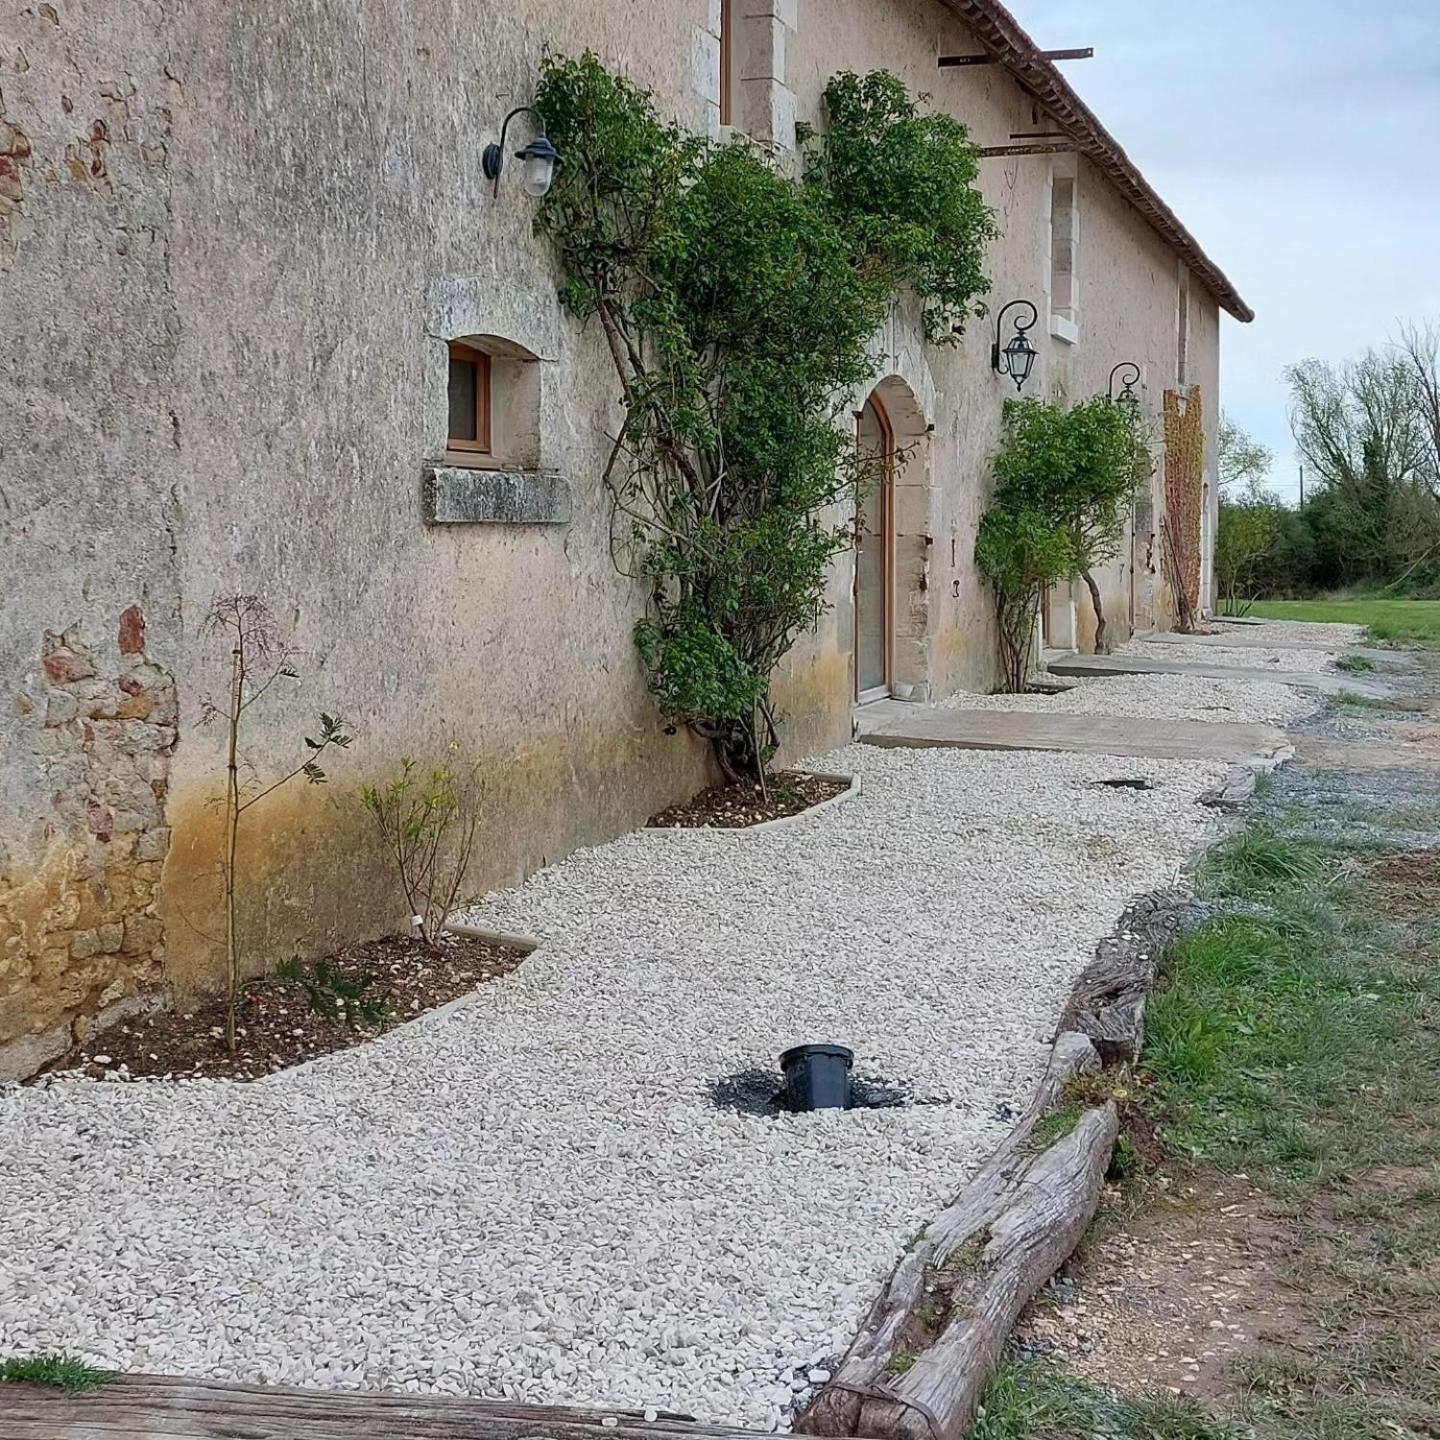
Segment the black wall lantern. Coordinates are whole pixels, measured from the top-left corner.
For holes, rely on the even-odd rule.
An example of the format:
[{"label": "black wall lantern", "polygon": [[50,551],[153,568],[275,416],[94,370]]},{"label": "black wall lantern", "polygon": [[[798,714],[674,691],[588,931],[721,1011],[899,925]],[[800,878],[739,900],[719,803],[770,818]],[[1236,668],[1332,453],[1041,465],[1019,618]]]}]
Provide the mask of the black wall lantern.
[{"label": "black wall lantern", "polygon": [[[995,338],[992,348],[992,367],[998,374],[1007,375],[1015,381],[1018,392],[1030,377],[1037,354],[1026,333],[1038,320],[1038,310],[1032,302],[1023,299],[1008,302],[997,315]],[[1001,334],[1005,315],[1014,307],[1024,307],[1029,313],[1028,322],[1017,318],[1014,323],[1015,333],[1002,347]]]},{"label": "black wall lantern", "polygon": [[528,112],[537,117],[537,133],[530,143],[515,153],[515,158],[524,162],[521,184],[526,193],[536,198],[542,198],[550,189],[556,170],[562,162],[561,157],[546,136],[543,124],[533,106],[521,106],[512,110],[503,121],[499,142],[487,145],[482,154],[482,170],[485,177],[493,182],[493,194],[498,197],[499,182],[505,159],[505,142],[509,124],[519,114]]},{"label": "black wall lantern", "polygon": [[[1139,382],[1142,373],[1140,367],[1133,362],[1119,362],[1112,370],[1109,377],[1108,394],[1110,400],[1138,410],[1140,406],[1140,398],[1133,387]],[[1115,387],[1118,375],[1122,387],[1117,395]]]}]

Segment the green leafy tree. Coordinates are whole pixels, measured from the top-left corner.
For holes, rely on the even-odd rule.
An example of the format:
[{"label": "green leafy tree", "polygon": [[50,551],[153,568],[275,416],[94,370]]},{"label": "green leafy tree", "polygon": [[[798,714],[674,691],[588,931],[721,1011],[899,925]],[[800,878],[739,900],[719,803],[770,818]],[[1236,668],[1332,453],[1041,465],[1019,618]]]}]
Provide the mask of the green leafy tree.
[{"label": "green leafy tree", "polygon": [[1119,553],[1127,514],[1138,486],[1151,474],[1152,461],[1141,425],[1131,408],[1098,396],[1067,409],[1034,399],[1007,401],[1001,447],[994,460],[996,508],[1014,513],[1036,515],[1067,539],[1070,577],[1085,580],[1097,618],[1096,649],[1105,650],[1107,625],[1094,569]]},{"label": "green leafy tree", "polygon": [[1074,562],[1069,537],[1038,512],[997,506],[986,512],[978,530],[975,554],[978,571],[994,591],[997,631],[1006,690],[1016,694],[1024,689],[1044,590],[1073,572]]},{"label": "green leafy tree", "polygon": [[1282,538],[1284,508],[1276,498],[1263,494],[1221,498],[1215,558],[1215,574],[1222,612],[1228,615],[1243,615],[1256,596],[1263,565]]},{"label": "green leafy tree", "polygon": [[791,180],[744,140],[716,147],[661,119],[647,93],[588,56],[545,62],[536,103],[566,162],[536,221],[558,248],[566,306],[600,326],[617,373],[625,411],[603,476],[612,499],[614,553],[622,570],[645,583],[649,604],[634,637],[664,717],[708,738],[726,775],[763,781],[779,737],[769,683],[782,656],[819,619],[830,561],[853,542],[851,519],[858,490],[879,477],[840,423],[848,396],[871,374],[870,342],[900,291],[916,295],[931,339],[950,340],[985,288],[980,259],[994,222],[975,191],[976,157],[962,126],[947,117],[921,115],[899,80],[890,75],[838,75],[826,90],[828,127],[804,138],[804,178]]}]

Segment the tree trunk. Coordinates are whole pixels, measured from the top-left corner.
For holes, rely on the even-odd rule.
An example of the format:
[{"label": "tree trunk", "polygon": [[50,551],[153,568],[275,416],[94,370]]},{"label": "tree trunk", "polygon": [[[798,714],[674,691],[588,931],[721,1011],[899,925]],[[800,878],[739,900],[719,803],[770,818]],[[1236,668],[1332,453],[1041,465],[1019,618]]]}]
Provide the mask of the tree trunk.
[{"label": "tree trunk", "polygon": [[1102,655],[1109,653],[1108,637],[1107,632],[1108,628],[1098,585],[1091,572],[1088,570],[1082,575],[1089,591],[1096,619],[1095,652]]},{"label": "tree trunk", "polygon": [[233,1053],[237,1047],[237,1016],[240,981],[235,918],[236,884],[236,862],[239,823],[238,738],[244,686],[244,663],[242,650],[237,646],[232,653],[232,675],[228,722],[227,751],[225,888],[226,916],[226,947],[228,986],[226,1029],[227,1048]]}]

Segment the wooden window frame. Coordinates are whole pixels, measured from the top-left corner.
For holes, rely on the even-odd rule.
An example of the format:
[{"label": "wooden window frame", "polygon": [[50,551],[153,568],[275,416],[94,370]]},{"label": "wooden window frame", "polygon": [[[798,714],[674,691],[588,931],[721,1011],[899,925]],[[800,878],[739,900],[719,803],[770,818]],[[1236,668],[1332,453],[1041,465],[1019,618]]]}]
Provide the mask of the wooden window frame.
[{"label": "wooden window frame", "polygon": [[720,0],[720,32],[719,123],[723,126],[733,126],[734,53],[735,45],[735,0]]},{"label": "wooden window frame", "polygon": [[492,358],[488,353],[462,341],[450,341],[447,361],[459,361],[475,365],[476,394],[475,398],[476,438],[472,440],[448,434],[449,423],[447,406],[447,432],[446,457],[460,465],[493,458],[492,413]]}]

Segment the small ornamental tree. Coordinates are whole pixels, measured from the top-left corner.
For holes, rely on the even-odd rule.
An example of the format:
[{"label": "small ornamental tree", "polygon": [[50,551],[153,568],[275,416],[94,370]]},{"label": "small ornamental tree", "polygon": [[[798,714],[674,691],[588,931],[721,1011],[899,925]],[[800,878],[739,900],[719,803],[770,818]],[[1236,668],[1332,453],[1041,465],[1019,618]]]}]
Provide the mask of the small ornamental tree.
[{"label": "small ornamental tree", "polygon": [[253,594],[217,595],[202,625],[203,634],[219,638],[230,647],[230,680],[224,704],[205,703],[201,723],[223,722],[226,751],[224,810],[225,852],[222,865],[226,919],[227,1003],[225,1035],[228,1050],[236,1051],[239,1007],[242,979],[241,948],[237,925],[237,898],[240,881],[238,853],[242,817],[253,807],[300,777],[313,786],[327,783],[327,776],[318,759],[328,751],[348,749],[352,742],[343,719],[321,712],[317,737],[303,736],[303,758],[268,783],[263,782],[240,752],[250,710],[280,681],[298,681],[299,652],[283,637],[274,614],[261,598]]},{"label": "small ornamental tree", "polygon": [[994,591],[998,638],[1006,691],[1017,693],[1024,689],[1043,595],[1046,588],[1072,573],[1072,552],[1068,537],[1037,512],[996,507],[986,512],[979,527],[975,555],[978,571]]},{"label": "small ornamental tree", "polygon": [[[1007,401],[1001,446],[993,461],[997,485],[977,541],[977,565],[996,593],[1001,655],[1008,688],[1022,688],[1034,632],[1034,613],[1044,589],[1062,579],[1085,579],[1097,618],[1096,649],[1104,652],[1107,626],[1094,569],[1118,553],[1128,511],[1138,487],[1151,474],[1152,462],[1139,419],[1130,407],[1097,397],[1069,409],[1032,399]],[[1035,597],[1028,613],[1022,600],[1026,592]]]},{"label": "small ornamental tree", "polygon": [[536,220],[557,247],[564,274],[562,299],[575,315],[599,323],[617,374],[625,411],[603,477],[612,500],[612,537],[618,566],[645,584],[649,609],[634,633],[651,689],[666,719],[708,737],[724,774],[761,783],[779,740],[770,679],[782,656],[818,620],[830,561],[852,543],[856,491],[879,476],[840,423],[850,395],[871,373],[870,342],[899,291],[917,295],[929,337],[947,342],[986,286],[979,264],[994,223],[974,188],[977,160],[963,126],[949,117],[920,115],[901,82],[889,74],[836,76],[826,91],[827,131],[803,135],[804,177],[792,180],[744,139],[716,146],[660,118],[648,94],[588,56],[546,60],[535,102],[565,163]]}]

